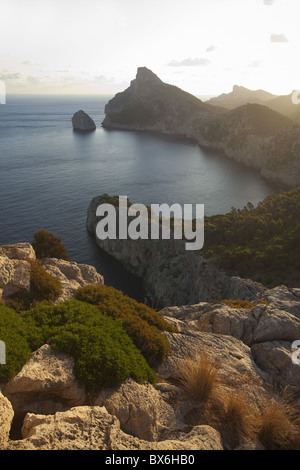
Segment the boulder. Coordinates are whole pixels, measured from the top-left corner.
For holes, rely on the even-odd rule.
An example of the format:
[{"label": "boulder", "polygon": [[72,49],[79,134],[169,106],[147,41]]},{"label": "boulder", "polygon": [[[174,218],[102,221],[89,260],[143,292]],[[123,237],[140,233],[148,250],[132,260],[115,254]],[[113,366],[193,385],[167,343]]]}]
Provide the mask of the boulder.
[{"label": "boulder", "polygon": [[161,440],[161,436],[171,428],[176,428],[176,422],[173,408],[165,402],[158,391],[154,389],[152,385],[148,384],[141,385],[136,383],[132,380],[127,380],[127,382],[121,385],[119,389],[103,402],[108,412],[116,416],[120,422],[121,428],[124,432],[135,436],[141,439],[151,441]]},{"label": "boulder", "polygon": [[54,258],[47,258],[42,260],[42,264],[46,271],[61,282],[63,294],[57,299],[56,303],[66,300],[73,297],[76,290],[80,287],[90,284],[104,284],[104,277],[98,273],[96,269],[92,266],[84,264],[79,264],[75,262],[71,262]]},{"label": "boulder", "polygon": [[15,377],[3,387],[4,394],[8,397],[13,406],[15,411],[21,412],[50,413],[73,406],[83,404],[86,398],[85,389],[79,385],[75,377],[74,366],[74,359],[70,356],[66,354],[55,352],[50,345],[45,344],[31,355],[29,360]]},{"label": "boulder", "polygon": [[74,130],[85,131],[92,131],[96,129],[96,127],[95,123],[91,117],[82,110],[79,110],[73,115],[72,120],[72,125]]},{"label": "boulder", "polygon": [[120,428],[120,423],[116,417],[108,413],[105,407],[95,406],[79,406],[64,412],[59,412],[48,416],[28,414],[25,418],[22,430],[24,439],[17,441],[10,441],[7,450],[14,450],[127,450],[223,450],[220,434],[210,426],[196,426],[188,433],[178,433],[171,439],[153,442],[143,440],[125,433]]},{"label": "boulder", "polygon": [[6,447],[8,443],[11,426],[14,415],[14,412],[11,404],[9,401],[0,391],[0,450],[4,450]]},{"label": "boulder", "polygon": [[295,350],[292,349],[292,344],[285,341],[271,341],[253,345],[251,351],[254,359],[257,365],[271,376],[274,382],[283,388],[287,388],[296,395],[300,396],[300,364],[295,364],[292,360],[292,355]]}]

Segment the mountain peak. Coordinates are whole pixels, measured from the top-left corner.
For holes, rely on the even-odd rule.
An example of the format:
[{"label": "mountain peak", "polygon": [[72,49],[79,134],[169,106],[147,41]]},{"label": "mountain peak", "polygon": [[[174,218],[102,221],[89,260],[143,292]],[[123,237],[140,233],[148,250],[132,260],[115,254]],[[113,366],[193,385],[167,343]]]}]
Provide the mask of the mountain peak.
[{"label": "mountain peak", "polygon": [[136,79],[137,81],[148,82],[150,81],[161,82],[161,81],[158,76],[154,74],[151,70],[146,67],[139,67],[137,70]]}]

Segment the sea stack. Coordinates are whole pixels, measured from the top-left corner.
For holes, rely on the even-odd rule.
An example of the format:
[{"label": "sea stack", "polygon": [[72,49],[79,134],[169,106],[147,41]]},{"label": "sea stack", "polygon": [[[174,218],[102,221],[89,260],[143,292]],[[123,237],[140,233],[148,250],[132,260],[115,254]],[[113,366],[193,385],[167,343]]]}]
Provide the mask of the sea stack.
[{"label": "sea stack", "polygon": [[79,110],[73,115],[72,120],[72,125],[74,130],[81,131],[93,131],[97,128],[96,127],[95,123],[91,117],[82,110]]}]

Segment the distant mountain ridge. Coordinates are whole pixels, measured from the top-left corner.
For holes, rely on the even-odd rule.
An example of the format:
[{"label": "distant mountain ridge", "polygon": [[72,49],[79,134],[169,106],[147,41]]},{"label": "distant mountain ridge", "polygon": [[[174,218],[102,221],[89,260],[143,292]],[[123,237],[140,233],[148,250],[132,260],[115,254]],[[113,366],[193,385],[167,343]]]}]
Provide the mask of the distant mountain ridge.
[{"label": "distant mountain ridge", "polygon": [[228,109],[232,109],[239,106],[250,103],[263,104],[270,100],[277,98],[277,96],[263,90],[251,90],[242,86],[234,85],[232,91],[229,93],[224,93],[207,101],[207,103],[213,105],[217,106],[221,106]]},{"label": "distant mountain ridge", "polygon": [[300,106],[295,105],[292,100],[293,92],[288,95],[275,95],[263,90],[251,90],[242,86],[234,85],[232,91],[229,93],[224,93],[205,102],[211,105],[225,108],[229,110],[236,108],[236,107],[250,103],[262,104],[269,107],[269,108],[286,116],[298,123],[300,123]]},{"label": "distant mountain ridge", "polygon": [[[106,104],[105,109],[106,116],[102,124],[103,128],[154,132],[194,141],[199,146],[222,151],[226,156],[255,169],[266,179],[288,187],[294,187],[300,185],[300,126],[292,119],[272,109],[267,103],[276,103],[277,97],[269,99],[272,95],[260,89],[256,94],[250,93],[252,99],[259,97],[264,103],[247,103],[230,109],[203,101],[173,85],[166,84],[151,71],[145,67],[139,67],[136,77],[125,91],[119,93]],[[240,87],[234,89],[233,94],[245,97],[247,94],[246,89]]]}]

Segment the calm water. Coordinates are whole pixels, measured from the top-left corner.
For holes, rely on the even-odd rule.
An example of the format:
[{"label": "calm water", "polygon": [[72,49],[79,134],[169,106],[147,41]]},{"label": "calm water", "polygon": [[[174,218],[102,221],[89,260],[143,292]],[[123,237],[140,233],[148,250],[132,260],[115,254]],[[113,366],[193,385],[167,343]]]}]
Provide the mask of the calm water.
[{"label": "calm water", "polygon": [[[105,193],[112,195],[127,195],[131,201],[147,204],[156,203],[205,204],[205,215],[224,213],[233,207],[242,208],[249,200],[255,205],[276,189],[265,182],[254,172],[213,152],[202,151],[197,147],[142,133],[103,130],[100,126],[104,116],[104,107],[110,97],[102,96],[9,96],[6,105],[0,105],[0,244],[31,241],[36,230],[43,227],[53,232],[61,237],[74,261],[93,265],[104,275],[106,283],[113,285],[136,297],[139,293],[139,287],[133,279],[119,267],[113,259],[102,252],[88,234],[85,227],[86,215],[90,200],[95,196]],[[72,114],[81,108],[94,119],[98,128],[94,133],[84,135],[73,132],[71,124]]]}]

